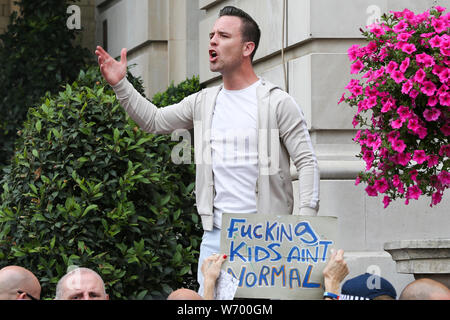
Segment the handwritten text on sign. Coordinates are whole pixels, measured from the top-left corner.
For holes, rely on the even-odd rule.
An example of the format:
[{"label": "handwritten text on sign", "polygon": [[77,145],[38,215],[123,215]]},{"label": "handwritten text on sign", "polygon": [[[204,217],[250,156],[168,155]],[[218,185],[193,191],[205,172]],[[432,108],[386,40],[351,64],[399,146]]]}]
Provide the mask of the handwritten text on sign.
[{"label": "handwritten text on sign", "polygon": [[240,281],[236,297],[293,299],[302,298],[309,299],[320,298],[323,292],[322,283],[322,271],[326,263],[336,235],[336,217],[272,216],[232,214],[224,214],[221,238],[221,251],[229,256],[224,269]]}]

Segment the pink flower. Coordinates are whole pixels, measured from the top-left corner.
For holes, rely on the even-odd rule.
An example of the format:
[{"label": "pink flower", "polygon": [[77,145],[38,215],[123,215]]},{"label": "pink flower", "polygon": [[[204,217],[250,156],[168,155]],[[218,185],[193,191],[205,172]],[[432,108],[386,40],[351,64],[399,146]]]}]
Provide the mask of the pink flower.
[{"label": "pink flower", "polygon": [[435,65],[435,63],[434,58],[425,53],[420,54],[416,55],[416,61],[421,64],[425,66],[423,67],[430,67],[434,65]]},{"label": "pink flower", "polygon": [[410,171],[409,174],[412,180],[416,182],[417,182],[418,171],[414,169]]},{"label": "pink flower", "polygon": [[417,118],[413,118],[409,119],[407,127],[414,132],[417,131],[420,126],[419,122]]},{"label": "pink flower", "polygon": [[395,158],[396,163],[400,164],[400,165],[404,166],[408,165],[408,164],[411,159],[411,153],[398,153]]},{"label": "pink flower", "polygon": [[366,171],[368,171],[372,166],[373,162],[375,159],[375,158],[372,151],[368,150],[365,150],[363,154],[363,159],[366,163]]},{"label": "pink flower", "polygon": [[428,164],[429,169],[430,168],[438,164],[439,162],[439,157],[435,155],[429,155],[427,160]]},{"label": "pink flower", "polygon": [[439,74],[445,70],[446,69],[447,69],[446,67],[436,64],[433,66],[432,73],[435,75],[439,76]]},{"label": "pink flower", "polygon": [[424,139],[427,135],[427,129],[425,127],[421,126],[419,126],[419,128],[415,131],[414,132],[420,139]]},{"label": "pink flower", "polygon": [[379,37],[385,34],[386,33],[384,29],[384,28],[377,24],[372,24],[369,28],[370,32],[371,32],[377,37]]},{"label": "pink flower", "polygon": [[381,112],[384,113],[388,112],[389,111],[395,106],[395,102],[391,99],[386,100],[388,101],[383,101],[382,103],[382,107]]},{"label": "pink flower", "polygon": [[442,193],[439,191],[438,191],[432,194],[432,204],[430,205],[436,205],[440,203],[442,199]]},{"label": "pink flower", "polygon": [[398,152],[398,153],[402,153],[405,150],[406,146],[406,145],[403,140],[399,139],[393,141],[392,145],[392,149]]},{"label": "pink flower", "polygon": [[416,73],[413,79],[414,81],[418,83],[422,83],[424,80],[426,76],[426,74],[424,70],[423,69],[419,69]]},{"label": "pink flower", "polygon": [[394,61],[390,61],[386,68],[386,72],[390,74],[396,70],[397,70],[398,66],[398,64]]},{"label": "pink flower", "polygon": [[401,92],[404,94],[408,94],[411,90],[413,88],[413,84],[412,80],[409,80],[407,81],[403,84]]},{"label": "pink flower", "polygon": [[366,193],[367,193],[369,196],[374,197],[378,196],[378,193],[375,187],[370,185],[365,188]]},{"label": "pink flower", "polygon": [[362,86],[358,85],[357,85],[353,87],[350,91],[353,95],[358,96],[362,94],[363,94],[363,90]]},{"label": "pink flower", "polygon": [[401,33],[405,31],[406,31],[406,30],[408,26],[408,25],[404,20],[400,20],[398,24],[394,26],[393,30],[395,30],[393,31],[397,33]]},{"label": "pink flower", "polygon": [[401,49],[404,52],[408,54],[412,54],[413,52],[417,51],[417,50],[414,44],[410,44],[408,43],[404,45],[403,45]]},{"label": "pink flower", "polygon": [[400,133],[397,131],[392,131],[388,133],[387,136],[388,141],[392,144],[400,137]]},{"label": "pink flower", "polygon": [[445,22],[439,18],[433,18],[431,24],[433,26],[435,30],[438,34],[444,32],[447,28],[447,26]]},{"label": "pink flower", "polygon": [[410,64],[410,58],[408,57],[406,58],[404,59],[406,60],[403,60],[400,66],[399,70],[404,73],[408,68]]},{"label": "pink flower", "polygon": [[360,52],[359,45],[353,45],[348,49],[347,53],[348,53],[349,60],[352,61],[356,60],[360,55],[359,52]]},{"label": "pink flower", "polygon": [[441,112],[439,109],[435,108],[430,108],[432,109],[426,109],[423,114],[425,119],[428,121],[434,121],[438,120],[441,114]]},{"label": "pink flower", "polygon": [[391,127],[394,129],[399,129],[404,125],[402,124],[406,121],[404,119],[398,118],[398,119],[391,121]]},{"label": "pink flower", "polygon": [[409,95],[412,99],[416,99],[417,95],[418,97],[419,92],[417,90],[413,89],[412,89],[409,94]]},{"label": "pink flower", "polygon": [[414,151],[413,160],[417,162],[415,163],[421,164],[428,160],[428,158],[424,150],[416,150]]},{"label": "pink flower", "polygon": [[351,74],[355,74],[360,72],[364,67],[364,64],[359,60],[356,61],[356,62],[351,65]]},{"label": "pink flower", "polygon": [[437,88],[436,87],[434,83],[430,81],[426,81],[422,83],[423,85],[420,91],[428,96],[432,96],[435,92]]},{"label": "pink flower", "polygon": [[441,95],[447,93],[447,92],[449,89],[449,87],[447,85],[443,84],[439,89],[437,92],[437,95]]},{"label": "pink flower", "polygon": [[377,105],[377,97],[375,96],[373,96],[368,99],[365,100],[367,100],[366,103],[366,108],[369,109],[370,109]]},{"label": "pink flower", "polygon": [[445,68],[438,74],[439,78],[442,83],[446,83],[448,80],[450,76],[450,70],[449,68]]},{"label": "pink flower", "polygon": [[401,119],[405,120],[411,118],[411,113],[408,107],[402,106],[400,106],[397,110],[397,112],[399,115]]},{"label": "pink flower", "polygon": [[342,96],[339,101],[338,104],[338,105],[344,101],[345,99],[345,94],[346,93],[342,94]]},{"label": "pink flower", "polygon": [[383,76],[385,72],[385,68],[382,66],[380,69],[376,70],[374,74],[374,78],[375,80]]},{"label": "pink flower", "polygon": [[400,179],[398,175],[394,175],[393,178],[392,182],[395,187],[397,188],[401,186],[402,185],[402,181]]},{"label": "pink flower", "polygon": [[385,178],[381,178],[383,179],[377,180],[375,181],[374,186],[378,193],[384,193],[388,190],[389,186]]},{"label": "pink flower", "polygon": [[407,196],[406,194],[407,199],[413,199],[418,200],[418,199],[422,193],[421,189],[416,185],[413,186],[408,188],[407,191]]},{"label": "pink flower", "polygon": [[432,48],[440,47],[442,42],[442,40],[440,36],[437,35],[432,38],[431,38],[429,42]]},{"label": "pink flower", "polygon": [[436,96],[433,96],[429,97],[427,105],[433,107],[434,105],[435,107],[438,101],[438,98]]},{"label": "pink flower", "polygon": [[360,177],[358,176],[355,181],[355,186],[359,185],[361,181]]},{"label": "pink flower", "polygon": [[444,155],[448,157],[450,157],[450,145],[444,145],[442,146],[441,147],[439,153],[440,156],[444,156]]},{"label": "pink flower", "polygon": [[433,7],[439,12],[441,13],[446,11],[446,8],[444,7],[438,6]]},{"label": "pink flower", "polygon": [[399,84],[400,83],[406,80],[406,78],[405,78],[403,73],[400,71],[395,71],[393,72],[392,72],[391,76],[394,81]]},{"label": "pink flower", "polygon": [[411,34],[407,33],[401,33],[397,35],[397,40],[403,42],[407,42],[410,37],[411,37]]},{"label": "pink flower", "polygon": [[450,121],[448,121],[445,125],[440,128],[441,132],[446,136],[450,136]]},{"label": "pink flower", "polygon": [[444,93],[439,96],[439,101],[442,106],[446,106],[449,107],[450,105],[450,96],[449,92]]},{"label": "pink flower", "polygon": [[450,173],[447,171],[443,170],[438,176],[438,179],[444,187],[449,186],[450,186]]},{"label": "pink flower", "polygon": [[388,56],[387,49],[388,48],[384,47],[382,49],[381,47],[380,53],[379,51],[378,57],[380,60],[381,61],[382,61]]},{"label": "pink flower", "polygon": [[391,201],[392,200],[388,197],[390,196],[385,196],[383,199],[384,209],[388,207]]}]

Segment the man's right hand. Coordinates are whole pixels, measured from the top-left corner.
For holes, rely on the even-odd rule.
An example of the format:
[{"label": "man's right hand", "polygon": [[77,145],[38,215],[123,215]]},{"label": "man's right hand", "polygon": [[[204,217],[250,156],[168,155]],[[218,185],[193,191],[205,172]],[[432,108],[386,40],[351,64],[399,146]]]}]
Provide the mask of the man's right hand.
[{"label": "man's right hand", "polygon": [[116,85],[121,80],[126,76],[127,70],[127,51],[124,47],[121,52],[121,58],[120,62],[111,57],[101,46],[97,46],[95,53],[98,57],[98,61],[100,68],[101,73],[107,82],[112,86]]}]

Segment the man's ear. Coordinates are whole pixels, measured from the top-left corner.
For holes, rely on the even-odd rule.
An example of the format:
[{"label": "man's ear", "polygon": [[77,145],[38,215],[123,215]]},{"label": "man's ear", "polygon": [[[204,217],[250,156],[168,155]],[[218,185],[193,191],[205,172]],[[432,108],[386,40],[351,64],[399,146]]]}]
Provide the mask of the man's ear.
[{"label": "man's ear", "polygon": [[244,45],[244,51],[243,53],[245,57],[251,57],[251,56],[255,49],[255,43],[253,42],[245,42]]},{"label": "man's ear", "polygon": [[16,300],[25,300],[27,299],[27,295],[26,292],[21,292],[23,293],[17,293]]}]

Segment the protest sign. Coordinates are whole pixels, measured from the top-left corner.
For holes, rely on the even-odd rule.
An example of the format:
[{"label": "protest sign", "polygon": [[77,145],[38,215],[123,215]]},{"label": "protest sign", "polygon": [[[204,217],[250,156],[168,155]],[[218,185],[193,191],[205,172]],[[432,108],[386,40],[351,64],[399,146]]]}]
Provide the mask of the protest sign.
[{"label": "protest sign", "polygon": [[334,247],[337,236],[337,217],[316,217],[287,215],[281,216],[258,215],[252,214],[223,214],[221,236],[221,252],[229,256],[222,268],[240,281],[235,297],[248,298],[294,299],[321,299],[324,291],[322,272]]}]

